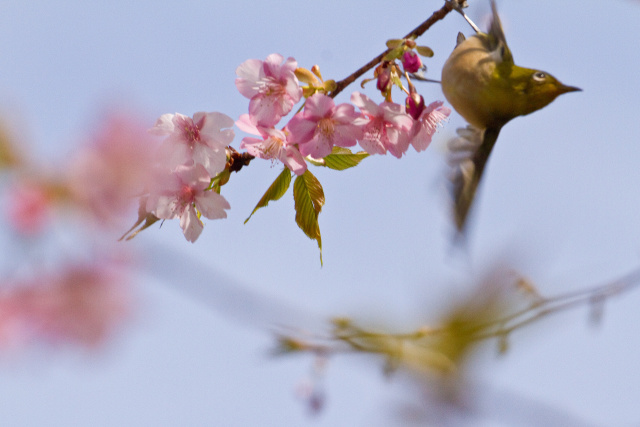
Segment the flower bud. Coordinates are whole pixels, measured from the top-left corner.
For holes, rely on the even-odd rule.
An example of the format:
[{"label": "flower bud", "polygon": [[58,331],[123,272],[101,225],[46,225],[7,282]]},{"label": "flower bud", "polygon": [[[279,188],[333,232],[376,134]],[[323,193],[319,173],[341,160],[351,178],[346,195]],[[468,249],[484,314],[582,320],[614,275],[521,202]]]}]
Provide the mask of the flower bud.
[{"label": "flower bud", "polygon": [[402,60],[403,66],[405,70],[410,73],[414,73],[418,71],[422,67],[422,63],[418,55],[413,51],[406,51],[403,55]]},{"label": "flower bud", "polygon": [[425,103],[424,99],[421,95],[416,92],[412,92],[406,99],[405,105],[407,114],[409,114],[414,120],[418,120],[420,116],[425,108]]}]

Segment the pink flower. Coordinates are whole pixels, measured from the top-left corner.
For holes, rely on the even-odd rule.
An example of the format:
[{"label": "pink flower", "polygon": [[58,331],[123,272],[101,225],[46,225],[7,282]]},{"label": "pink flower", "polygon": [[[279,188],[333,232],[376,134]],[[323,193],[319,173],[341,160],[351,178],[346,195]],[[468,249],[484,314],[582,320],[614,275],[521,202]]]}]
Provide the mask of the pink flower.
[{"label": "pink flower", "polygon": [[195,163],[203,165],[210,175],[214,176],[224,170],[226,163],[226,148],[232,141],[234,137],[234,131],[230,129],[233,125],[233,120],[224,114],[216,112],[209,113],[199,112],[194,114],[193,119],[178,113],[174,114],[164,114],[157,121],[155,126],[148,131],[156,135],[168,135],[162,147],[161,157],[168,162],[168,167],[172,169],[179,165],[191,165]]},{"label": "pink flower", "polygon": [[236,123],[240,129],[248,133],[261,136],[261,139],[257,138],[247,137],[243,138],[240,148],[246,149],[249,154],[259,158],[266,159],[279,160],[297,175],[302,175],[307,169],[306,163],[296,146],[289,141],[285,132],[271,127],[256,126],[251,121],[249,115],[243,114]]},{"label": "pink flower", "polygon": [[420,58],[415,52],[411,50],[412,51],[405,51],[402,58],[402,63],[405,70],[409,73],[416,73],[422,67],[422,63]]},{"label": "pink flower", "polygon": [[414,122],[412,132],[412,137],[410,141],[416,151],[420,152],[426,149],[430,143],[438,125],[450,115],[451,111],[449,108],[444,106],[442,101],[435,101],[426,107]]},{"label": "pink flower", "polygon": [[204,166],[200,164],[191,167],[183,165],[179,166],[165,179],[160,181],[155,189],[150,192],[146,207],[147,211],[162,219],[180,218],[180,225],[187,240],[191,242],[195,242],[203,230],[203,224],[199,217],[197,212],[209,219],[219,219],[228,217],[224,209],[230,209],[230,206],[224,197],[212,190],[205,190],[210,186],[211,178]]},{"label": "pink flower", "polygon": [[100,225],[111,224],[126,217],[136,202],[136,196],[140,195],[151,178],[157,144],[148,134],[142,122],[128,115],[118,114],[107,117],[102,127],[93,138],[92,143],[80,150],[72,160],[65,177],[65,185],[73,203],[91,214]]},{"label": "pink flower", "polygon": [[370,154],[386,154],[387,150],[393,155],[399,158],[408,150],[410,133],[413,123],[413,119],[405,113],[403,106],[394,103],[384,102],[378,105],[365,95],[355,92],[351,96],[352,103],[360,108],[365,118],[361,123],[364,133],[363,137],[359,141],[360,145]]},{"label": "pink flower", "polygon": [[317,93],[307,99],[304,111],[299,113],[290,120],[286,127],[290,131],[289,142],[298,144],[300,152],[303,156],[309,155],[318,159],[330,154],[334,145],[345,147],[354,146],[359,138],[363,135],[362,129],[353,122],[360,117],[351,104],[341,104],[336,106],[332,98],[324,94]]},{"label": "pink flower", "polygon": [[301,99],[302,90],[294,73],[298,63],[291,56],[282,64],[284,57],[278,54],[271,54],[263,61],[252,59],[245,61],[235,70],[238,77],[235,81],[236,86],[241,94],[250,99],[249,112],[252,123],[266,127],[275,126],[281,118],[289,113],[297,102]]},{"label": "pink flower", "polygon": [[43,186],[33,183],[22,182],[14,186],[10,189],[9,198],[7,202],[8,218],[10,223],[16,231],[26,235],[31,235],[40,233],[43,229],[50,218],[51,214],[52,202],[51,198]]},{"label": "pink flower", "polygon": [[42,274],[31,279],[25,283],[12,284],[9,288],[5,287],[0,294],[0,344],[6,345],[16,341],[44,340],[55,343],[66,342],[94,347],[104,341],[128,313],[130,301],[124,285],[125,277],[117,266],[98,265],[73,265],[65,267],[59,274]]}]

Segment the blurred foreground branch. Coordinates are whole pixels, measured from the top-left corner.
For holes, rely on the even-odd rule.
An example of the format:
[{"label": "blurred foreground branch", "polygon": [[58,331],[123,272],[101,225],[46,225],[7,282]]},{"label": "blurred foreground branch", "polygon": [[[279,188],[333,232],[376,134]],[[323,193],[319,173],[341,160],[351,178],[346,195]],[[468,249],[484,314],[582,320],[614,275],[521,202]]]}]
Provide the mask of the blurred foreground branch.
[{"label": "blurred foreground branch", "polygon": [[378,354],[386,360],[385,372],[391,372],[400,367],[424,373],[455,374],[472,351],[479,343],[489,339],[497,339],[499,353],[507,352],[509,334],[551,315],[582,306],[589,306],[590,320],[595,323],[601,320],[605,302],[610,298],[632,290],[640,284],[640,269],[636,269],[612,282],[583,290],[547,297],[540,295],[532,284],[519,276],[506,287],[485,283],[472,295],[451,308],[436,327],[423,326],[414,331],[403,333],[393,333],[374,331],[358,326],[349,318],[334,319],[332,329],[327,337],[304,337],[284,334],[279,337],[278,353],[309,352],[324,356],[342,353],[365,353]]}]

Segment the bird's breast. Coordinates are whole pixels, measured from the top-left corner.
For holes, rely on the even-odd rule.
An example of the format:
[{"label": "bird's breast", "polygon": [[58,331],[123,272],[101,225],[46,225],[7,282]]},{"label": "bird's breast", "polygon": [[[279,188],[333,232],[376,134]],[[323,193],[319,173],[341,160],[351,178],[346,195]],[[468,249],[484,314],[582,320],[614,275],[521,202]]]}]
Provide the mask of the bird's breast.
[{"label": "bird's breast", "polygon": [[473,36],[460,43],[453,51],[443,67],[441,80],[443,93],[448,101],[459,114],[470,124],[480,129],[484,129],[495,124],[498,109],[504,107],[500,105],[501,89],[496,83],[496,62],[495,57],[487,48],[479,36]]}]

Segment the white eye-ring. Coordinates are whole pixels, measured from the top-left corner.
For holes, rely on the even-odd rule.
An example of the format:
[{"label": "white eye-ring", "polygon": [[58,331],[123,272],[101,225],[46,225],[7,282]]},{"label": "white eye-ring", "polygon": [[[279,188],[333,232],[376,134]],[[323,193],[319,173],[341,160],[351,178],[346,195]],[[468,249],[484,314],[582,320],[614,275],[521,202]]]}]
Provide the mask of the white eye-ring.
[{"label": "white eye-ring", "polygon": [[547,74],[539,71],[533,74],[533,79],[539,82],[542,82],[546,80]]}]

